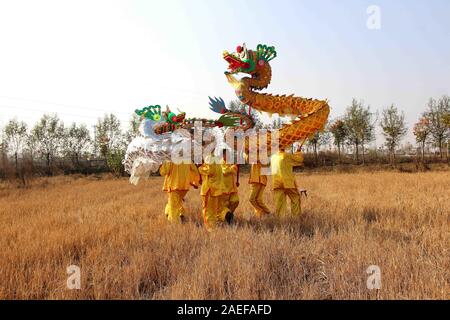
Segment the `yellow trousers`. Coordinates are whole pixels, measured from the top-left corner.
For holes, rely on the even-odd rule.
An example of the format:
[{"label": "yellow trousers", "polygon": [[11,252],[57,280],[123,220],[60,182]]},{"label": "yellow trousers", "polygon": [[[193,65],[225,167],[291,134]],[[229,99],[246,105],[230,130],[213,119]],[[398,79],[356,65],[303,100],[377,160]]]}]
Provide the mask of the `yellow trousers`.
[{"label": "yellow trousers", "polygon": [[229,194],[224,194],[221,196],[220,207],[220,213],[218,216],[218,220],[223,222],[227,213],[230,212],[234,213],[239,204],[239,198],[238,193],[233,193]]},{"label": "yellow trousers", "polygon": [[183,200],[188,191],[186,190],[176,190],[168,192],[168,201],[165,208],[165,214],[167,218],[170,222],[180,223],[181,221],[181,217],[184,215],[185,211],[183,205]]},{"label": "yellow trousers", "polygon": [[301,215],[301,200],[300,195],[297,189],[293,188],[291,189],[275,189],[274,192],[275,210],[275,214],[279,217],[286,214],[287,206],[287,197],[289,197],[291,202],[291,215]]},{"label": "yellow trousers", "polygon": [[271,213],[270,212],[270,211],[266,205],[264,203],[263,198],[264,190],[266,186],[262,184],[258,183],[254,183],[250,185],[251,191],[250,198],[249,200],[255,211],[255,215],[259,217],[262,215]]},{"label": "yellow trousers", "polygon": [[205,227],[208,232],[212,231],[216,226],[221,207],[220,208],[221,200],[221,196],[211,196],[209,192],[206,195],[202,196],[202,210],[204,222]]}]

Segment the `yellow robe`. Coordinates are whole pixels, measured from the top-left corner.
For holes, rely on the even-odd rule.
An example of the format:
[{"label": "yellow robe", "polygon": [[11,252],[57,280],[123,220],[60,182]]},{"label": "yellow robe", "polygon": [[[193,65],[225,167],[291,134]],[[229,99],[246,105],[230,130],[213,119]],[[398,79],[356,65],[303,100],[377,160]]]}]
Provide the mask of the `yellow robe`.
[{"label": "yellow robe", "polygon": [[222,167],[218,158],[211,155],[205,158],[205,162],[199,167],[199,171],[202,177],[202,184],[200,192],[202,199],[202,207],[205,229],[210,232],[215,228],[221,212],[220,203],[221,205],[221,198],[224,188]]},{"label": "yellow robe", "polygon": [[251,192],[249,201],[254,208],[255,215],[259,217],[265,214],[269,214],[270,211],[263,201],[264,190],[267,184],[267,176],[261,174],[261,164],[257,163],[258,164],[252,164],[250,172],[249,181]]},{"label": "yellow robe", "polygon": [[194,164],[188,163],[176,164],[166,160],[160,168],[160,173],[164,178],[163,191],[168,192],[168,201],[165,208],[165,214],[168,220],[172,222],[181,222],[185,212],[183,205],[184,198],[188,191],[191,185],[195,186],[199,186],[200,176],[197,168]]},{"label": "yellow robe", "polygon": [[271,157],[272,188],[274,192],[275,214],[278,216],[284,215],[287,208],[286,197],[289,197],[291,201],[291,213],[294,215],[300,215],[301,209],[300,195],[298,191],[293,171],[293,167],[302,165],[303,161],[303,156],[299,153],[291,154],[283,151],[279,151]]},{"label": "yellow robe", "polygon": [[239,204],[239,198],[238,193],[237,180],[238,166],[234,164],[228,164],[223,161],[222,164],[223,179],[224,191],[221,200],[221,213],[218,218],[220,221],[224,221],[225,217],[228,212],[234,213]]}]

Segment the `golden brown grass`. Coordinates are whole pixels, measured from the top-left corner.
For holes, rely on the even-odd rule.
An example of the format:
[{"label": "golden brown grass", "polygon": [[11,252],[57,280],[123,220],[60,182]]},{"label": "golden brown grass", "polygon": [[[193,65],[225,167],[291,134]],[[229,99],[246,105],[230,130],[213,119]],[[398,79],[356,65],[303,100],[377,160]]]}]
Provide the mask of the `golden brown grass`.
[{"label": "golden brown grass", "polygon": [[[253,217],[247,199],[249,190],[244,176],[240,188],[241,204],[237,211],[237,223],[232,227],[222,227],[212,234],[207,234],[201,226],[199,194],[190,190],[186,202],[189,219],[186,225],[170,225],[161,214],[167,197],[160,191],[162,178],[153,178],[134,187],[125,179],[62,177],[37,180],[29,189],[20,189],[3,184],[0,190],[0,299],[185,299],[374,299],[378,295],[366,288],[367,266],[374,264],[381,268],[382,287],[378,294],[381,299],[448,299],[450,290],[449,279],[449,250],[450,244],[449,221],[450,172],[410,173],[387,172],[343,174],[298,174],[298,183],[309,191],[309,198],[302,203],[303,213],[300,218],[285,217],[281,222],[271,218],[260,221]],[[82,290],[67,290],[66,285],[66,267],[73,264],[81,266]],[[273,206],[269,191],[267,202]]]}]

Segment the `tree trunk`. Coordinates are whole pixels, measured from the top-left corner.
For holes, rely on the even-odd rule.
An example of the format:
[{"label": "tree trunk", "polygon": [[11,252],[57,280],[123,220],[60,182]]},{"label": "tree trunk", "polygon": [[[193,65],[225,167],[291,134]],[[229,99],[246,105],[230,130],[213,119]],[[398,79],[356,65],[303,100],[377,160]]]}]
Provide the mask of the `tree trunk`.
[{"label": "tree trunk", "polygon": [[317,148],[317,144],[314,144],[313,147],[314,151],[315,161],[316,166],[318,165],[318,161]]},{"label": "tree trunk", "polygon": [[47,172],[48,175],[50,175],[50,153],[47,153],[46,156]]},{"label": "tree trunk", "polygon": [[34,157],[32,152],[30,152],[30,160],[31,172],[34,173]]},{"label": "tree trunk", "polygon": [[363,166],[365,163],[365,152],[364,143],[362,143],[362,156]]},{"label": "tree trunk", "polygon": [[360,163],[359,162],[359,144],[357,143],[355,143],[355,150],[356,160],[356,164]]},{"label": "tree trunk", "polygon": [[425,161],[424,155],[425,157],[425,141],[423,141],[422,144],[422,163],[425,163],[424,159]]},{"label": "tree trunk", "polygon": [[77,152],[74,152],[72,156],[72,164],[74,165],[75,169],[77,169],[78,170],[80,166],[79,165],[79,156]]},{"label": "tree trunk", "polygon": [[15,167],[16,175],[18,175],[18,154],[16,151],[14,155],[15,159]]},{"label": "tree trunk", "polygon": [[390,149],[390,162],[391,166],[395,166],[396,162],[395,151],[395,146],[391,146]]},{"label": "tree trunk", "polygon": [[340,165],[341,163],[341,149],[340,151],[341,147],[340,149],[340,144],[338,144],[338,160]]},{"label": "tree trunk", "polygon": [[450,139],[448,139],[447,142],[447,151],[446,149],[447,157],[447,164],[449,161],[449,156],[448,158],[449,154],[449,147]]}]

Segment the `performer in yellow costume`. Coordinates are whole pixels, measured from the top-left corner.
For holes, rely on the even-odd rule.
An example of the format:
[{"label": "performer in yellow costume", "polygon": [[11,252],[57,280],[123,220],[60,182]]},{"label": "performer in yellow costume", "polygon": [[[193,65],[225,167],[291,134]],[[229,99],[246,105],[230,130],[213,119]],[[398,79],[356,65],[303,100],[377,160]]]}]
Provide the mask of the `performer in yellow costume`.
[{"label": "performer in yellow costume", "polygon": [[163,190],[168,193],[168,202],[165,208],[165,215],[169,221],[179,223],[183,221],[185,211],[183,205],[184,198],[188,191],[191,185],[197,188],[200,182],[200,176],[197,167],[191,163],[184,163],[176,164],[167,160],[160,168],[160,174],[165,177],[163,186]]},{"label": "performer in yellow costume", "polygon": [[223,192],[221,199],[221,208],[222,210],[220,216],[218,217],[220,221],[227,221],[227,223],[231,223],[234,217],[234,213],[239,204],[238,187],[237,177],[238,173],[238,166],[235,164],[230,164],[226,162],[226,158],[225,156],[222,162],[223,182],[224,187]]},{"label": "performer in yellow costume", "polygon": [[263,196],[265,188],[267,184],[267,176],[261,174],[261,170],[262,166],[259,162],[251,165],[250,175],[249,178],[249,182],[251,190],[250,198],[249,200],[254,208],[255,214],[257,218],[270,213],[270,211],[263,201]]},{"label": "performer in yellow costume", "polygon": [[291,202],[291,211],[292,215],[300,215],[301,211],[301,200],[293,172],[293,167],[302,165],[303,161],[303,156],[299,153],[295,153],[293,154],[285,152],[285,150],[281,150],[271,156],[272,188],[274,192],[275,210],[275,214],[279,217],[285,214],[287,208],[286,197],[289,197]]},{"label": "performer in yellow costume", "polygon": [[203,164],[199,167],[199,171],[202,177],[202,184],[200,193],[202,200],[202,210],[205,228],[209,232],[215,228],[218,220],[225,220],[220,216],[222,212],[221,207],[221,198],[224,189],[223,180],[223,173],[220,159],[212,155],[206,156]]}]

